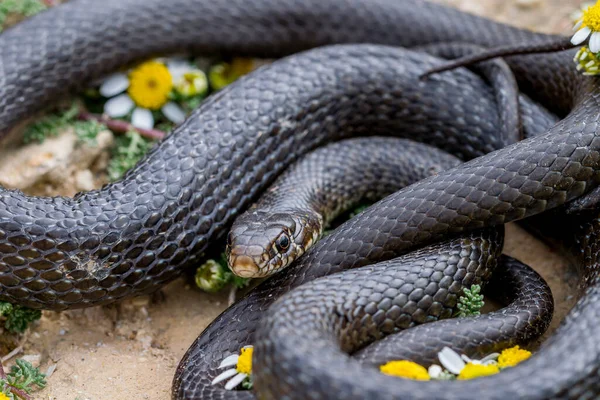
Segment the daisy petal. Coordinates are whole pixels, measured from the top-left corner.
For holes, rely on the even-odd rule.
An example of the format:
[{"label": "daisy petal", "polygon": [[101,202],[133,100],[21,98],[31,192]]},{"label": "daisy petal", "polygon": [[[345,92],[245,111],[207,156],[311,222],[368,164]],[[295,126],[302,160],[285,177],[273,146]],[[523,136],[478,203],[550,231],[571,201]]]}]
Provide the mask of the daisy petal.
[{"label": "daisy petal", "polygon": [[218,367],[219,369],[222,368],[234,365],[236,365],[238,361],[239,357],[240,356],[236,354],[232,354],[224,359],[223,360]]},{"label": "daisy petal", "polygon": [[573,27],[573,31],[576,31],[580,29],[583,23],[583,19],[582,19]]},{"label": "daisy petal", "polygon": [[485,364],[491,361],[496,361],[497,359],[500,355],[500,353],[492,353],[480,360],[482,364]]},{"label": "daisy petal", "polygon": [[571,44],[578,45],[582,43],[588,38],[592,31],[589,27],[583,27],[574,34],[571,40]]},{"label": "daisy petal", "polygon": [[600,51],[600,32],[592,32],[589,44],[589,48],[592,53],[596,53]]},{"label": "daisy petal", "polygon": [[139,108],[135,108],[132,114],[131,121],[132,125],[138,128],[143,129],[152,129],[154,126],[154,119],[151,111],[150,110],[138,107]]},{"label": "daisy petal", "polygon": [[463,354],[460,355],[460,356],[462,360],[466,363],[473,363],[478,364],[479,362],[479,360],[472,359],[467,356]]},{"label": "daisy petal", "polygon": [[465,366],[465,364],[458,353],[447,347],[445,347],[438,353],[438,357],[440,362],[447,370],[456,375],[460,373]]},{"label": "daisy petal", "polygon": [[215,377],[211,383],[213,385],[214,385],[223,381],[237,374],[237,370],[235,369],[230,369],[223,372],[216,377]]},{"label": "daisy petal", "polygon": [[244,379],[249,375],[241,373],[240,373],[227,382],[226,386],[225,384],[225,389],[227,390],[231,390],[238,386],[238,385],[244,381]]},{"label": "daisy petal", "polygon": [[107,101],[104,106],[104,113],[111,117],[115,118],[122,117],[128,114],[134,106],[133,100],[127,94],[123,94],[112,98]]},{"label": "daisy petal", "polygon": [[161,110],[165,117],[174,123],[179,124],[185,120],[186,114],[181,107],[179,107],[176,103],[172,102],[168,102],[163,106]]},{"label": "daisy petal", "polygon": [[169,58],[166,63],[168,69],[174,81],[182,77],[185,73],[189,71],[193,68],[191,64],[187,60],[180,58]]},{"label": "daisy petal", "polygon": [[129,86],[129,79],[125,74],[117,73],[110,76],[104,80],[99,89],[100,93],[103,97],[112,97],[125,91]]}]

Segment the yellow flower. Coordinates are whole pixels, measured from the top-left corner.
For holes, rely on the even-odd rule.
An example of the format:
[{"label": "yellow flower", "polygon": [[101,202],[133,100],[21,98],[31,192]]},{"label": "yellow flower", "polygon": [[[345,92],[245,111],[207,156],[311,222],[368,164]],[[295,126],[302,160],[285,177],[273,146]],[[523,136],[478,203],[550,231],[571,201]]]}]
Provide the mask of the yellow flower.
[{"label": "yellow flower", "polygon": [[582,19],[582,26],[586,26],[595,31],[600,31],[600,4],[596,3],[595,5],[590,6],[583,11]]},{"label": "yellow flower", "polygon": [[424,381],[431,380],[427,370],[422,366],[410,361],[402,360],[400,361],[391,361],[385,364],[380,366],[380,371],[384,374],[398,377]]},{"label": "yellow flower", "polygon": [[154,61],[150,61],[140,65],[131,71],[129,76],[130,82],[128,92],[131,98],[138,106],[152,110],[157,110],[167,103],[169,94],[173,85],[173,79],[167,67],[162,63]]},{"label": "yellow flower", "polygon": [[520,348],[519,345],[511,348],[503,350],[498,358],[498,365],[500,368],[513,367],[523,361],[527,360],[531,356],[531,352]]},{"label": "yellow flower", "polygon": [[246,347],[241,349],[241,351],[236,367],[237,372],[240,373],[249,375],[252,371],[252,361],[253,347]]},{"label": "yellow flower", "polygon": [[588,7],[582,11],[582,16],[573,29],[576,31],[571,40],[574,45],[578,45],[584,43],[589,37],[589,48],[591,52],[596,53],[600,52],[600,3],[597,3]]},{"label": "yellow flower", "polygon": [[467,363],[465,367],[461,371],[457,379],[461,380],[465,380],[483,377],[496,374],[500,372],[499,367],[495,364],[491,364],[485,365],[481,364]]},{"label": "yellow flower", "polygon": [[252,71],[256,66],[254,60],[243,58],[236,58],[230,63],[224,63],[218,64],[212,67],[209,72],[209,79],[211,86],[214,90],[219,90],[232,83],[240,77]]},{"label": "yellow flower", "polygon": [[593,1],[588,1],[583,3],[582,3],[577,10],[573,11],[570,15],[570,17],[574,23],[578,23],[583,17],[583,12],[589,8],[589,7],[593,6],[595,2]]},{"label": "yellow flower", "polygon": [[0,400],[10,400],[10,399],[6,394],[2,393],[0,393]]}]

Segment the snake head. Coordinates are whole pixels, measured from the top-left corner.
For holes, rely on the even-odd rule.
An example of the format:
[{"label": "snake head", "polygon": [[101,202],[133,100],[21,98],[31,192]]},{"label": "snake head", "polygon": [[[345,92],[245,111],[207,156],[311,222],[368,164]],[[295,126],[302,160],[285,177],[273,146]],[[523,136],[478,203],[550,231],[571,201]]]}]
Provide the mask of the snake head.
[{"label": "snake head", "polygon": [[271,212],[259,210],[251,210],[237,218],[228,235],[226,253],[229,266],[233,273],[243,278],[256,278],[268,276],[286,267],[303,254],[318,238],[322,231],[322,218],[315,213],[299,210]]}]

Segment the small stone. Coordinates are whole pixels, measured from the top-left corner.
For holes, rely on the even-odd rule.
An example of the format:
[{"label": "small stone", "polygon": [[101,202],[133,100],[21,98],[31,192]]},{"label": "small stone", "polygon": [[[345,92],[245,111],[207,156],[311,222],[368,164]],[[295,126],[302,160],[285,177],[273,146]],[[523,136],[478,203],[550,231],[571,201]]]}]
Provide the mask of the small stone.
[{"label": "small stone", "polygon": [[29,355],[26,355],[21,358],[31,364],[32,364],[32,366],[36,368],[39,367],[41,359],[41,354],[33,354]]},{"label": "small stone", "polygon": [[143,307],[147,307],[150,303],[150,296],[140,296],[132,299],[131,301],[134,306],[142,308]]},{"label": "small stone", "polygon": [[541,0],[517,0],[516,3],[517,7],[522,8],[533,8],[537,7],[541,5]]},{"label": "small stone", "polygon": [[47,370],[45,374],[47,379],[50,378],[56,369],[57,367],[57,363],[50,365]]},{"label": "small stone", "polygon": [[82,191],[89,191],[95,188],[94,178],[92,172],[88,169],[83,170],[79,171],[75,174],[75,179],[76,189]]},{"label": "small stone", "polygon": [[144,330],[140,330],[136,336],[136,340],[141,344],[144,350],[147,350],[151,348],[153,339],[151,335],[147,334]]}]

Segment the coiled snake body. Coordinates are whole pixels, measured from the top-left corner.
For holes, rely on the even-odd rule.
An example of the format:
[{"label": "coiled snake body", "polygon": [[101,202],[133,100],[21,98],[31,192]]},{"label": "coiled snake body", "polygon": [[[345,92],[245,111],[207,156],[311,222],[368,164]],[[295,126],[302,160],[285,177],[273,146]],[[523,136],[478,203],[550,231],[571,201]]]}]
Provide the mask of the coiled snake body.
[{"label": "coiled snake body", "polygon": [[[382,45],[408,46],[461,41],[485,47],[546,41],[554,38],[512,28],[429,3],[404,0],[277,0],[241,1],[172,0],[166,8],[162,0],[72,0],[0,34],[0,129],[1,133],[58,97],[129,63],[158,54],[186,51],[276,57],[328,44],[352,44],[314,49],[279,61],[243,79],[208,100],[121,181],[73,198],[30,198],[17,191],[0,191],[0,286],[2,299],[31,307],[59,309],[107,303],[131,295],[153,291],[179,274],[184,266],[194,264],[207,247],[222,237],[233,220],[283,169],[305,153],[325,143],[350,136],[415,132],[421,139],[466,159],[482,157],[401,190],[348,222],[314,246],[297,264],[271,279],[220,316],[194,344],[180,364],[174,384],[174,398],[247,397],[248,392],[227,392],[209,385],[219,361],[244,345],[262,339],[253,336],[260,316],[275,299],[292,288],[320,276],[389,259],[427,243],[456,234],[528,217],[557,207],[594,189],[600,181],[600,140],[598,132],[598,85],[593,78],[577,76],[571,61],[574,52],[508,58],[521,90],[564,119],[543,134],[485,155],[503,146],[496,133],[500,120],[494,109],[495,97],[480,78],[462,69],[420,81],[418,76],[441,61],[425,54]],[[365,381],[337,369],[330,382],[343,382],[337,397],[475,398],[484,390],[487,398],[590,398],[599,393],[598,292],[595,282],[597,220],[589,216],[573,226],[573,233],[586,233],[576,245],[584,257],[586,293],[571,316],[544,350],[523,365],[494,377],[468,382],[433,382],[426,386],[412,381],[391,381],[381,376]],[[256,388],[273,397],[327,398],[330,394],[322,384],[310,392],[303,386],[311,380],[289,373],[285,382],[295,389],[285,393],[259,375]],[[293,372],[288,361],[280,363],[282,374]],[[309,373],[309,365],[291,365]],[[270,348],[266,342],[257,344],[257,350]]]}]

